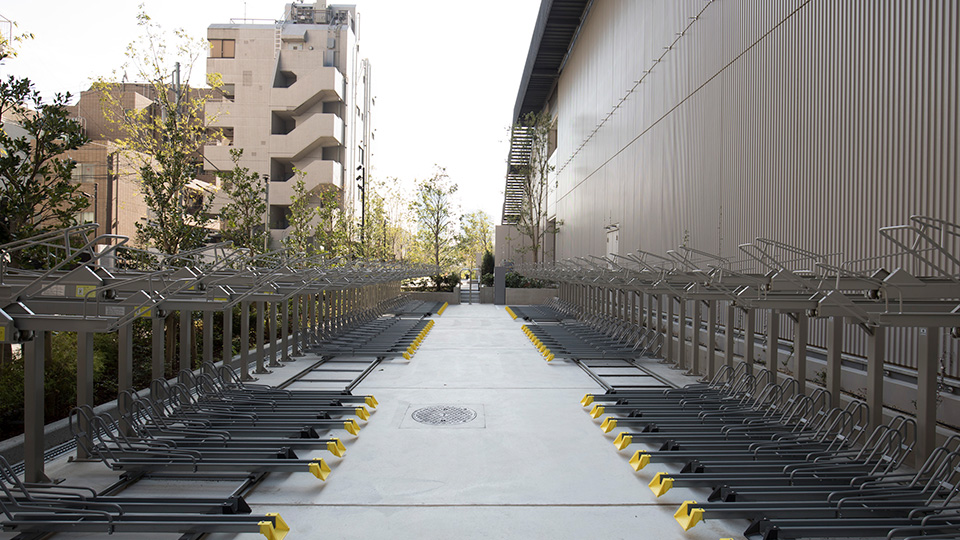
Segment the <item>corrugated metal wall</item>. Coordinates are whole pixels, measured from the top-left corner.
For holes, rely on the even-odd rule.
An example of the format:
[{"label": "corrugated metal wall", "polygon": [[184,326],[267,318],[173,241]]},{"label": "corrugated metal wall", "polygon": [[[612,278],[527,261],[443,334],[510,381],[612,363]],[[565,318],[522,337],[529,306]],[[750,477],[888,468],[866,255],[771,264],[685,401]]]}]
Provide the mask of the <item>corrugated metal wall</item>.
[{"label": "corrugated metal wall", "polygon": [[[906,223],[913,213],[960,223],[958,104],[960,100],[960,9],[956,0],[777,0],[606,0],[594,3],[558,83],[557,216],[564,224],[558,236],[558,258],[604,253],[604,226],[620,223],[620,250],[625,253],[639,249],[661,253],[680,244],[737,259],[737,245],[764,236],[832,257],[833,262],[889,255],[897,250],[877,234],[880,227]],[[890,361],[912,367],[916,338],[909,330],[890,331]],[[851,327],[846,346],[854,354],[865,353],[865,340]],[[812,323],[811,342],[822,343],[825,333]],[[880,262],[889,269],[905,262],[893,256]],[[956,340],[950,340],[950,364],[957,364]],[[925,274],[931,270],[909,263],[908,270]]]}]

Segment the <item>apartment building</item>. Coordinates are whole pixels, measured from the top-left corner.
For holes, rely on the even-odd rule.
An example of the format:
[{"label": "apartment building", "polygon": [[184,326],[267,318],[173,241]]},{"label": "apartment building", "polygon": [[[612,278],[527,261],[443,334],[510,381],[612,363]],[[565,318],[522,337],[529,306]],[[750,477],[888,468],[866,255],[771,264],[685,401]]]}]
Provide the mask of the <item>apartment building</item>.
[{"label": "apartment building", "polygon": [[[76,104],[68,108],[70,115],[80,121],[90,142],[65,156],[77,163],[73,173],[73,178],[90,202],[90,206],[80,217],[81,223],[98,223],[98,234],[116,234],[129,237],[132,244],[136,237],[136,223],[148,217],[149,211],[141,193],[137,160],[128,152],[121,151],[115,141],[125,137],[119,127],[108,120],[103,109],[104,105],[99,90],[90,89],[82,92]],[[122,84],[117,85],[120,104],[126,109],[138,110],[150,108],[154,101],[151,97],[154,88],[147,84]]]},{"label": "apartment building", "polygon": [[[128,136],[118,124],[109,118],[101,89],[92,88],[81,93],[76,104],[68,108],[70,115],[80,121],[90,142],[65,156],[77,162],[72,178],[90,201],[90,208],[79,218],[82,223],[95,223],[99,225],[98,234],[117,234],[128,237],[132,246],[136,241],[136,224],[151,217],[151,212],[143,197],[140,176],[140,167],[151,159],[128,149],[123,149],[115,142]],[[155,86],[145,83],[116,83],[111,86],[111,92],[116,92],[117,105],[125,110],[145,111],[149,116],[160,114]],[[217,180],[214,175],[203,170],[200,153],[194,156],[195,177],[188,186],[192,191],[206,195],[216,191]],[[190,95],[198,97],[209,95],[210,89],[190,89]],[[218,223],[214,222],[206,227],[212,230],[218,229]]]},{"label": "apartment building", "polygon": [[359,56],[359,21],[355,6],[330,4],[321,1],[310,4],[287,4],[282,18],[276,21],[235,19],[229,24],[210,24],[207,36],[212,47],[206,66],[208,74],[219,74],[223,80],[222,97],[207,104],[208,125],[223,130],[223,139],[204,148],[207,171],[232,169],[230,149],[241,148],[244,152],[242,165],[268,179],[269,225],[275,248],[284,236],[295,179],[295,170],[303,171],[308,192],[316,195],[325,189],[336,189],[344,208],[358,226],[363,224],[363,190],[370,168],[372,133],[370,119],[373,97],[370,90],[371,70],[369,62]]}]

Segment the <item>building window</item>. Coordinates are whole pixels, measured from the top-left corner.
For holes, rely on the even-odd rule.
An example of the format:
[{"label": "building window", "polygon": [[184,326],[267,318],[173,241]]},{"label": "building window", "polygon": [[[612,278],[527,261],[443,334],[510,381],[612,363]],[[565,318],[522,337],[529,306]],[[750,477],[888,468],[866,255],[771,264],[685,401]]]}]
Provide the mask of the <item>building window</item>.
[{"label": "building window", "polygon": [[81,212],[80,216],[80,220],[79,220],[81,224],[91,223],[95,223],[95,212],[92,210],[86,211]]},{"label": "building window", "polygon": [[235,58],[235,39],[210,39],[211,49],[210,58]]},{"label": "building window", "polygon": [[94,168],[94,164],[86,164],[80,163],[75,165],[71,175],[72,180],[76,183],[92,183],[95,181]]}]

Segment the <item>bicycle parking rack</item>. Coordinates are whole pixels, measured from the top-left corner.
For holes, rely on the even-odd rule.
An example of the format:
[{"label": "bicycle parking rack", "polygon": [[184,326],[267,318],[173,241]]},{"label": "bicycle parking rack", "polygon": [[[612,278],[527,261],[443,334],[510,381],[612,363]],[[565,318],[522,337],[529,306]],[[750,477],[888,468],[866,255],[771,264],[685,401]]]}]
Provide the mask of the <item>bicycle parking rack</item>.
[{"label": "bicycle parking rack", "polygon": [[412,316],[429,317],[434,314],[441,315],[448,305],[446,302],[430,301],[407,300],[393,308],[386,310],[386,313],[395,316]]},{"label": "bicycle parking rack", "polygon": [[[200,360],[207,366],[213,366],[213,313],[224,313],[224,343],[233,341],[232,315],[235,305],[241,309],[241,344],[250,333],[249,308],[257,310],[256,349],[241,346],[239,361],[234,360],[230,346],[224,348],[223,364],[237,371],[240,381],[250,381],[249,367],[252,359],[258,373],[298,358],[307,348],[356,324],[362,318],[396,304],[400,280],[429,274],[433,267],[301,257],[286,249],[255,257],[224,243],[174,255],[129,249],[126,238],[114,235],[95,236],[96,224],[73,227],[0,246],[0,343],[24,344],[25,367],[25,478],[31,482],[46,482],[43,466],[43,400],[44,340],[49,331],[73,331],[78,333],[78,407],[91,406],[93,393],[93,333],[119,332],[119,391],[132,390],[132,323],[139,318],[151,319],[153,334],[151,359],[154,378],[162,378],[165,352],[164,320],[171,312],[180,312],[180,368],[189,369],[194,360],[190,331],[192,312],[202,312],[204,345]],[[46,260],[54,261],[49,269],[35,271],[10,267],[11,255],[25,251],[47,253]],[[77,426],[80,433],[91,433],[83,417]],[[78,451],[82,459],[88,445],[80,445]],[[353,390],[341,388],[340,394]]]},{"label": "bicycle parking rack", "polygon": [[[960,518],[954,500],[957,445],[935,448],[937,390],[941,329],[960,337],[960,257],[954,251],[960,235],[958,225],[922,216],[911,216],[909,224],[879,229],[880,237],[892,249],[887,258],[846,261],[760,237],[738,248],[744,259],[735,261],[682,246],[661,256],[641,251],[623,256],[582,258],[518,268],[523,275],[560,283],[559,313],[575,317],[537,320],[546,309],[508,306],[511,317],[531,320],[522,329],[546,358],[621,355],[624,362],[656,355],[705,381],[677,390],[621,388],[595,377],[605,392],[586,395],[582,401],[606,433],[625,426],[615,442],[619,450],[642,441],[649,447],[635,453],[629,463],[637,471],[652,463],[680,463],[682,472],[658,474],[651,486],[657,494],[685,484],[715,487],[714,500],[744,501],[744,507],[687,503],[677,513],[678,521],[687,529],[706,515],[754,518],[752,533],[775,539],[811,536],[869,536],[954,538],[960,529]],[[918,349],[916,421],[900,417],[884,422],[883,392],[886,328],[921,327]],[[841,359],[845,323],[862,329],[868,340],[866,403],[855,400],[841,409]],[[794,379],[756,366],[757,317],[769,313],[763,330],[769,367],[777,367],[781,314],[793,320]],[[826,388],[807,388],[808,319],[827,318]],[[918,476],[894,472],[911,451],[922,465]],[[720,330],[717,310],[726,304],[726,328]],[[890,271],[881,265],[896,257],[903,265]],[[700,359],[706,311],[706,362]],[[735,361],[737,339],[742,340],[742,361]],[[829,498],[850,492],[843,506]],[[717,338],[726,338],[721,352]]]}]

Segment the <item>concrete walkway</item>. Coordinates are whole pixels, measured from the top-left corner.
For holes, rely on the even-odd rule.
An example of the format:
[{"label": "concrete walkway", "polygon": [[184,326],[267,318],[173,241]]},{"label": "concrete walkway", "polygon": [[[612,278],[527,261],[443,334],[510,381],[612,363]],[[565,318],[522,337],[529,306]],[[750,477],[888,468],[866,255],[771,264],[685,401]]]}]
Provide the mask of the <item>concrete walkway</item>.
[{"label": "concrete walkway", "polygon": [[[657,471],[676,469],[654,465],[636,474],[627,462],[637,445],[619,454],[612,443],[617,431],[606,435],[578,403],[584,394],[601,389],[575,365],[561,361],[546,363],[501,306],[475,304],[448,307],[411,361],[396,358],[383,362],[354,392],[374,395],[381,402],[356,439],[342,430],[335,432],[348,448],[342,461],[325,452],[299,452],[301,457],[323,457],[334,470],[325,483],[308,474],[272,473],[244,497],[256,513],[277,512],[291,525],[289,540],[337,539],[390,540],[475,539],[688,539],[695,540],[740,539],[747,522],[706,521],[685,534],[672,516],[684,499],[704,500],[706,493],[676,488],[657,500],[646,486]],[[238,481],[147,479],[138,482],[123,492],[125,496],[175,497],[182,494],[223,497],[237,487]],[[48,475],[100,489],[116,481],[118,475],[98,462],[71,463],[63,456],[47,464]],[[477,412],[476,418],[466,424],[433,426],[418,423],[410,416],[418,409],[438,405],[462,406]],[[309,355],[260,378],[259,383],[280,384],[318,359]],[[111,540],[174,540],[180,535],[160,534],[113,534]],[[210,534],[210,540],[254,540],[262,535]],[[54,539],[95,539],[105,534],[62,534]],[[679,385],[691,381],[676,372],[663,372]],[[300,382],[290,388],[311,388],[310,383]],[[0,533],[0,539],[13,537],[13,533]]]},{"label": "concrete walkway", "polygon": [[[256,512],[279,512],[291,526],[291,538],[382,539],[508,539],[679,538],[700,539],[737,538],[745,523],[704,522],[686,534],[671,516],[683,499],[704,497],[678,488],[657,501],[646,486],[656,470],[634,473],[627,463],[628,453],[619,454],[611,443],[615,433],[606,436],[578,403],[583,394],[600,390],[576,365],[563,362],[546,363],[501,306],[475,305],[449,306],[412,360],[385,361],[354,393],[374,394],[381,404],[358,438],[344,441],[349,449],[343,461],[331,462],[333,473],[323,485],[308,475],[271,475],[246,497]],[[431,426],[414,422],[411,412],[435,404],[467,407],[477,412],[475,420],[458,426]],[[290,388],[309,387],[305,382]]]}]

